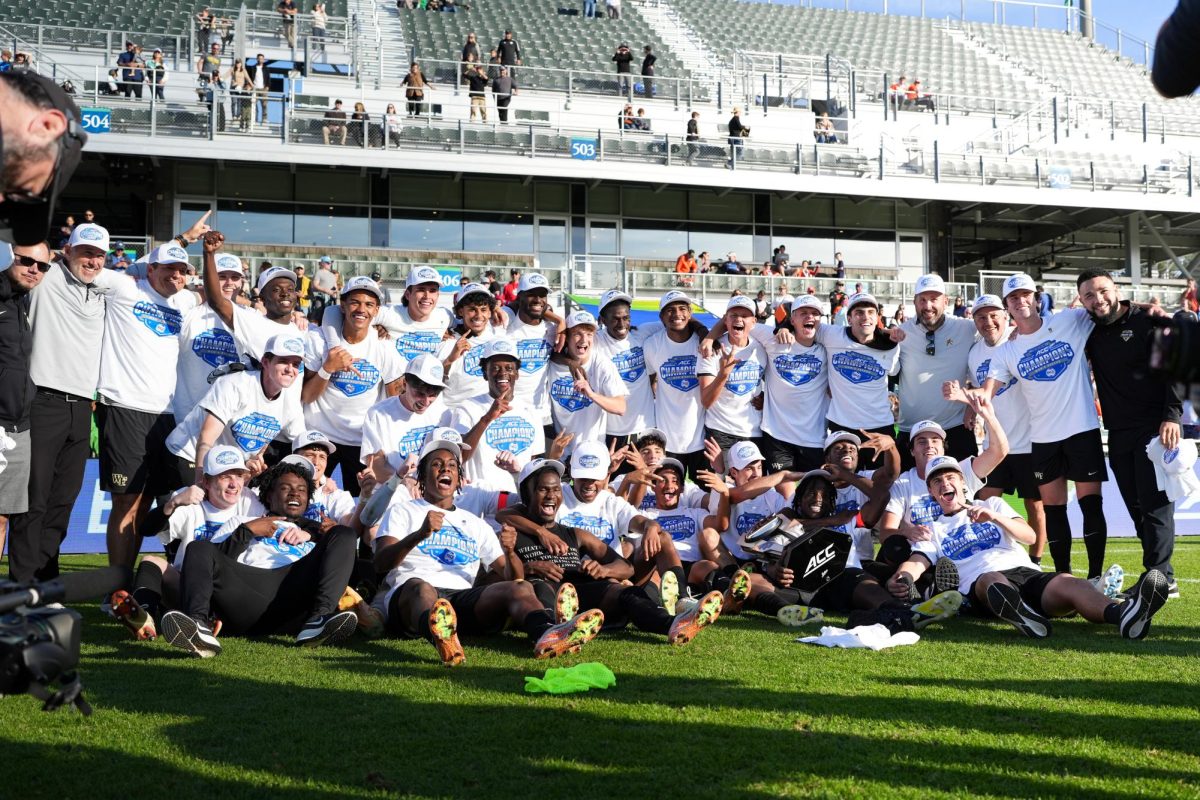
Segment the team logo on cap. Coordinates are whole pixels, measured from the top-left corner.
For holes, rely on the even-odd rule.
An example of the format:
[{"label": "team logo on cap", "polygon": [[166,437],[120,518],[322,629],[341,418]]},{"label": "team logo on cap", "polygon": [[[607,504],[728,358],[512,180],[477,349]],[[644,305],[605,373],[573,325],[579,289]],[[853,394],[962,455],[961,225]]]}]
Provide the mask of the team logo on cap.
[{"label": "team logo on cap", "polygon": [[616,533],[613,525],[600,516],[583,514],[577,511],[572,511],[558,521],[565,526],[583,529],[594,535],[606,544],[616,545]]},{"label": "team logo on cap", "polygon": [[1069,343],[1056,340],[1051,340],[1042,343],[1026,351],[1018,361],[1018,373],[1023,379],[1044,382],[1052,382],[1058,379],[1072,363],[1075,354],[1073,349]]},{"label": "team logo on cap", "polygon": [[434,430],[435,426],[431,425],[426,425],[410,429],[402,436],[398,444],[397,448],[400,458],[407,458],[410,454],[418,453],[423,446],[430,433]]},{"label": "team logo on cap", "polygon": [[548,283],[545,277],[540,274],[534,273],[527,276],[526,281],[527,286],[529,289],[538,288],[548,288]]},{"label": "team logo on cap", "polygon": [[628,350],[617,353],[612,356],[612,361],[623,381],[630,384],[636,383],[646,372],[644,352],[643,347],[632,347]]},{"label": "team logo on cap", "polygon": [[754,443],[744,442],[737,445],[734,451],[739,459],[748,459],[758,456],[757,449]]},{"label": "team logo on cap", "polygon": [[237,463],[239,461],[237,454],[231,451],[222,451],[216,455],[215,461],[218,465],[225,466]]},{"label": "team logo on cap", "polygon": [[543,337],[537,339],[525,339],[517,341],[517,355],[521,362],[521,373],[532,374],[544,369],[549,359],[551,346]]},{"label": "team logo on cap", "polygon": [[660,528],[671,536],[672,540],[678,542],[687,540],[695,536],[697,532],[697,523],[692,517],[683,515],[673,515],[657,518]]},{"label": "team logo on cap", "polygon": [[182,249],[178,247],[171,247],[166,251],[166,255],[172,258],[178,259],[186,261],[188,257],[186,252]]},{"label": "team logo on cap", "polygon": [[693,355],[676,355],[668,359],[659,367],[659,378],[668,385],[681,392],[687,392],[696,388],[699,384],[697,374],[697,358]]},{"label": "team logo on cap", "polygon": [[418,549],[427,556],[444,565],[453,566],[464,566],[478,561],[478,543],[454,525],[444,524],[439,530],[431,535],[418,545]]},{"label": "team logo on cap", "polygon": [[419,267],[412,272],[412,284],[433,282],[441,284],[441,279],[440,274],[435,270],[429,267]]},{"label": "team logo on cap", "polygon": [[688,302],[689,300],[685,293],[678,291],[671,291],[664,295],[661,300],[661,306],[664,307],[674,302]]},{"label": "team logo on cap", "polygon": [[886,378],[886,372],[879,362],[865,354],[852,352],[841,352],[834,355],[831,361],[831,365],[835,371],[853,384],[859,385]]},{"label": "team logo on cap", "polygon": [[492,423],[485,431],[485,442],[494,449],[510,453],[514,455],[519,455],[529,449],[534,442],[535,432],[534,426],[525,419],[515,416],[504,416]]},{"label": "team logo on cap", "polygon": [[222,254],[217,257],[216,262],[218,271],[231,271],[242,272],[242,265],[238,257],[228,254]]},{"label": "team logo on cap", "polygon": [[84,241],[101,241],[104,237],[102,232],[97,227],[85,227],[79,231],[78,239]]},{"label": "team logo on cap", "polygon": [[173,308],[162,306],[146,301],[138,301],[133,307],[133,313],[155,336],[162,337],[174,336],[178,335],[182,321],[182,315]]},{"label": "team logo on cap", "polygon": [[738,360],[726,383],[725,388],[733,394],[739,396],[744,396],[753,392],[759,385],[763,372],[762,366],[754,362]]},{"label": "team logo on cap", "polygon": [[575,389],[574,378],[568,376],[558,378],[551,384],[550,391],[551,399],[566,411],[574,413],[592,405],[593,401]]},{"label": "team logo on cap", "polygon": [[[991,369],[991,359],[987,359],[980,363],[976,370],[976,382],[978,386],[983,386],[988,377],[993,377],[989,374]],[[1004,386],[997,390],[995,396],[999,397],[1010,388],[1017,384],[1017,378],[1014,377]]]},{"label": "team logo on cap", "polygon": [[943,554],[953,560],[960,561],[970,556],[994,548],[1001,540],[1001,532],[998,526],[991,522],[971,523],[958,527],[943,540],[941,547]]},{"label": "team logo on cap", "polygon": [[228,331],[214,328],[199,334],[193,339],[191,347],[193,353],[209,366],[216,368],[239,360],[233,337]]},{"label": "team logo on cap", "polygon": [[298,338],[292,337],[283,340],[277,343],[276,347],[283,351],[283,354],[297,355],[302,356],[304,353],[304,341]]},{"label": "team logo on cap", "polygon": [[595,468],[600,466],[600,458],[594,455],[588,454],[580,457],[579,460],[579,467],[587,469]]},{"label": "team logo on cap", "polygon": [[738,515],[735,521],[735,528],[739,536],[747,534],[760,524],[766,517],[761,514],[750,512],[746,512]]},{"label": "team logo on cap", "polygon": [[793,386],[799,387],[810,382],[820,374],[823,364],[819,357],[809,354],[784,354],[776,357],[773,362],[776,371],[782,380]]},{"label": "team logo on cap", "polygon": [[378,369],[366,359],[357,359],[352,362],[351,369],[337,371],[330,378],[329,383],[348,397],[354,397],[362,394],[372,389],[379,383],[381,375]]},{"label": "team logo on cap", "polygon": [[281,429],[281,424],[275,417],[259,412],[255,412],[235,420],[229,427],[236,441],[243,451],[254,454],[259,451],[275,438]]},{"label": "team logo on cap", "polygon": [[442,336],[434,331],[410,331],[401,335],[396,341],[396,351],[410,361],[423,354],[431,354],[436,353],[442,340]]}]

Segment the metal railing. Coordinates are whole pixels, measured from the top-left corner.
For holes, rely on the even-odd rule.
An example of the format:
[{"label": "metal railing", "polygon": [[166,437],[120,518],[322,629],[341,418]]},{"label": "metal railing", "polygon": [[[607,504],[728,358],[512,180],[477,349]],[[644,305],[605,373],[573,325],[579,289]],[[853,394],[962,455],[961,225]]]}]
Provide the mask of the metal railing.
[{"label": "metal railing", "polygon": [[86,50],[102,51],[105,61],[113,61],[122,52],[126,41],[133,41],[143,47],[144,58],[157,48],[163,51],[164,57],[175,68],[191,59],[191,51],[188,36],[133,31],[25,23],[9,20],[2,23],[6,42],[16,39],[40,51],[63,50],[74,52]]}]

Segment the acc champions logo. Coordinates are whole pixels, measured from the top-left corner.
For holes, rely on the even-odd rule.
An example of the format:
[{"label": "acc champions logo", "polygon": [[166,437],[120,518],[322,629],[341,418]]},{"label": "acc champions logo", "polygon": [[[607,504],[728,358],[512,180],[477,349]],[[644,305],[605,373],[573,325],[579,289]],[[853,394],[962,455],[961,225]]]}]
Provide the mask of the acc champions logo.
[{"label": "acc champions logo", "polygon": [[441,564],[452,566],[465,566],[478,560],[478,544],[453,525],[445,524],[418,545],[418,550]]},{"label": "acc champions logo", "polygon": [[[991,364],[991,359],[987,359],[980,363],[976,370],[976,385],[983,386],[989,375]],[[999,388],[994,396],[998,397],[1012,387],[1017,384],[1017,378],[1013,377],[1008,384]]]},{"label": "acc champions logo", "polygon": [[402,459],[414,453],[419,452],[429,434],[433,431],[435,426],[430,425],[413,428],[405,432],[398,444],[397,448],[399,456]]},{"label": "acc champions logo", "polygon": [[484,437],[487,444],[497,450],[501,450],[516,455],[523,453],[533,444],[535,433],[534,426],[524,418],[513,416],[506,416],[498,419],[486,429]]},{"label": "acc champions logo", "polygon": [[396,342],[396,351],[410,361],[425,353],[436,353],[443,338],[435,331],[410,331],[401,335]]},{"label": "acc champions logo", "polygon": [[531,374],[538,372],[546,366],[550,353],[550,344],[543,338],[536,339],[524,339],[517,342],[517,354],[521,364],[520,369],[522,373]]},{"label": "acc champions logo", "polygon": [[1022,378],[1035,381],[1052,382],[1062,375],[1070,365],[1075,355],[1070,343],[1054,340],[1049,340],[1026,351],[1018,362],[1018,372]]},{"label": "acc champions logo", "polygon": [[739,536],[747,534],[760,524],[766,518],[764,515],[752,512],[746,512],[738,515],[735,524],[735,528]]},{"label": "acc champions logo", "polygon": [[100,241],[103,239],[103,235],[97,227],[85,227],[79,233],[78,238],[83,241]]},{"label": "acc champions logo", "polygon": [[232,334],[225,330],[214,328],[198,334],[192,341],[192,352],[209,366],[216,368],[239,360]]},{"label": "acc champions logo", "polygon": [[623,381],[632,384],[641,378],[646,371],[643,347],[632,347],[628,350],[612,354],[612,361]]},{"label": "acc champions logo", "polygon": [[967,524],[957,528],[942,542],[942,550],[945,555],[953,560],[961,560],[994,547],[1001,541],[1001,531],[993,522]]},{"label": "acc champions logo", "polygon": [[681,392],[686,392],[690,391],[698,386],[697,367],[697,357],[692,355],[677,355],[669,358],[660,366],[658,374],[660,379],[668,385]]},{"label": "acc champions logo", "polygon": [[744,396],[756,390],[762,377],[763,369],[758,363],[738,360],[724,387],[733,394],[739,396]]},{"label": "acc champions logo", "polygon": [[810,382],[819,375],[822,367],[822,362],[819,357],[809,354],[789,354],[777,356],[773,362],[774,366],[781,379],[790,385],[798,387]]},{"label": "acc champions logo", "polygon": [[238,459],[237,455],[235,453],[228,451],[223,451],[216,455],[215,461],[218,465],[227,466],[237,463]]},{"label": "acc champions logo", "polygon": [[255,412],[236,420],[230,425],[230,429],[236,441],[243,451],[250,453],[254,453],[259,451],[275,438],[281,429],[281,424],[276,418],[259,412]]},{"label": "acc champions logo", "polygon": [[181,328],[182,316],[179,312],[172,308],[158,305],[143,300],[137,302],[133,307],[133,313],[153,334],[159,337],[176,336]]},{"label": "acc champions logo", "polygon": [[611,545],[615,544],[616,536],[614,526],[602,517],[593,515],[586,515],[577,511],[573,511],[563,517],[560,521],[565,526],[578,528],[588,531],[605,543]]},{"label": "acc champions logo", "polygon": [[846,352],[841,352],[834,355],[831,362],[833,369],[853,384],[863,384],[884,378],[886,373],[881,364],[874,359],[862,353]]},{"label": "acc champions logo", "polygon": [[696,521],[691,516],[673,515],[671,516],[661,516],[656,519],[662,530],[668,533],[674,542],[685,541],[696,535],[697,531]]},{"label": "acc champions logo", "polygon": [[195,528],[192,532],[192,539],[195,541],[209,541],[214,537],[223,526],[223,522],[206,521]]},{"label": "acc champions logo", "polygon": [[574,389],[574,380],[570,375],[555,379],[550,388],[550,394],[553,401],[568,412],[577,412],[592,405],[594,401]]},{"label": "acc champions logo", "polygon": [[579,466],[586,469],[594,468],[600,466],[600,461],[599,457],[592,455],[585,455],[579,458]]},{"label": "acc champions logo", "polygon": [[354,397],[362,394],[374,388],[380,380],[380,372],[375,366],[365,359],[355,359],[352,363],[353,370],[357,370],[357,374],[350,370],[340,370],[332,375],[329,382],[347,397]]},{"label": "acc champions logo", "polygon": [[463,368],[465,373],[473,377],[483,377],[483,370],[480,361],[486,348],[486,345],[475,345],[469,349],[463,357]]},{"label": "acc champions logo", "polygon": [[925,494],[914,500],[910,506],[909,517],[910,522],[915,525],[926,525],[935,521],[943,516],[943,511],[937,501],[931,495]]}]

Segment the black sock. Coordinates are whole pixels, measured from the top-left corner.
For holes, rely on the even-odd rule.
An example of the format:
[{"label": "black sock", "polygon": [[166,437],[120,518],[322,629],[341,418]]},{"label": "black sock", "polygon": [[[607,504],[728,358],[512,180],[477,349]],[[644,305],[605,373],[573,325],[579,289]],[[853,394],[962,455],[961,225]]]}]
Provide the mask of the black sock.
[{"label": "black sock", "polygon": [[668,568],[667,572],[675,574],[681,592],[686,591],[688,585],[684,571],[682,566],[675,566]]},{"label": "black sock", "polygon": [[1105,607],[1103,614],[1104,620],[1107,624],[1119,625],[1121,614],[1121,604],[1117,603],[1111,603]]},{"label": "black sock", "polygon": [[1088,559],[1088,578],[1100,576],[1104,570],[1104,560],[1107,538],[1107,525],[1103,514],[1102,495],[1096,494],[1078,498],[1083,520],[1083,537]]},{"label": "black sock", "polygon": [[1047,544],[1056,572],[1070,573],[1071,539],[1070,525],[1065,505],[1055,505],[1045,504],[1044,507],[1047,536]]},{"label": "black sock", "polygon": [[773,591],[771,592],[765,592],[754,597],[750,604],[753,610],[768,616],[774,617],[780,609],[784,608],[787,604],[780,595]]},{"label": "black sock", "polygon": [[1040,565],[1042,560],[1042,556],[1030,556],[1030,561],[1036,565]]},{"label": "black sock", "polygon": [[153,618],[157,618],[161,603],[163,574],[161,569],[151,561],[142,560],[136,572],[134,582],[134,588],[131,594],[134,600],[146,610]]},{"label": "black sock", "polygon": [[665,635],[669,633],[674,617],[667,612],[649,596],[644,587],[636,586],[623,589],[617,597],[622,610],[632,623],[640,630]]},{"label": "black sock", "polygon": [[531,612],[520,622],[520,628],[524,632],[531,638],[535,640],[539,638],[548,629],[554,625],[554,616],[545,609]]}]

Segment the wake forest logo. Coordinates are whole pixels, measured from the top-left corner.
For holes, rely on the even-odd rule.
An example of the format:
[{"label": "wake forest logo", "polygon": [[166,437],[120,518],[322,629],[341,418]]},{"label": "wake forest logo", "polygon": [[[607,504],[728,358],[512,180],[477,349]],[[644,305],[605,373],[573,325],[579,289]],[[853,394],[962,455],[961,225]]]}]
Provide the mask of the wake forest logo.
[{"label": "wake forest logo", "polygon": [[255,412],[235,420],[229,427],[236,441],[243,451],[250,453],[255,453],[259,451],[275,438],[281,429],[281,423],[274,417],[259,412]]},{"label": "wake forest logo", "polygon": [[756,390],[761,380],[763,369],[758,363],[738,360],[724,387],[733,394],[739,396],[744,396]]},{"label": "wake forest logo", "polygon": [[435,354],[439,348],[443,337],[435,331],[410,331],[401,335],[396,341],[396,349],[399,354],[410,361],[423,354],[428,353]]},{"label": "wake forest logo", "polygon": [[595,515],[586,515],[573,510],[558,521],[564,526],[583,529],[591,533],[603,542],[614,547],[618,545],[615,529],[613,525],[602,517]]},{"label": "wake forest logo", "polygon": [[354,397],[362,394],[374,388],[380,382],[380,372],[375,366],[365,359],[355,359],[352,363],[353,371],[349,369],[336,371],[330,378],[329,383],[339,390],[347,397]]},{"label": "wake forest logo", "polygon": [[[988,378],[991,367],[991,359],[987,359],[980,363],[976,370],[976,386],[983,386]],[[1017,383],[1017,378],[1011,378],[1008,384],[1002,387],[997,390],[995,395],[997,398]]]},{"label": "wake forest logo", "polygon": [[550,388],[550,394],[553,401],[566,411],[574,413],[593,405],[592,400],[576,390],[574,378],[569,375],[555,379]]},{"label": "wake forest logo", "polygon": [[441,564],[449,566],[466,566],[478,560],[478,543],[452,524],[444,524],[439,530],[433,533],[418,545],[418,550]]},{"label": "wake forest logo", "polygon": [[944,554],[953,560],[961,560],[994,547],[1001,541],[1001,532],[998,526],[990,522],[966,524],[957,528],[943,540],[941,549]]},{"label": "wake forest logo", "polygon": [[1018,372],[1022,378],[1033,381],[1050,382],[1057,380],[1070,365],[1074,357],[1074,351],[1069,343],[1056,340],[1050,340],[1025,351],[1018,362]]},{"label": "wake forest logo", "polygon": [[523,453],[531,447],[534,441],[535,432],[534,427],[529,421],[517,416],[503,416],[492,423],[486,430],[484,436],[486,442],[490,447],[516,455]]},{"label": "wake forest logo", "polygon": [[658,374],[660,379],[668,385],[681,392],[688,392],[698,387],[697,366],[697,358],[693,355],[677,355],[669,358],[660,366]]},{"label": "wake forest logo", "polygon": [[630,384],[634,383],[642,377],[646,372],[644,352],[642,347],[632,347],[628,350],[613,354],[612,361],[623,381]]},{"label": "wake forest logo", "polygon": [[776,357],[773,361],[776,371],[785,382],[793,386],[797,387],[807,384],[819,375],[822,367],[822,362],[819,357],[809,354],[784,354]]},{"label": "wake forest logo", "polygon": [[232,335],[226,330],[215,328],[199,333],[193,340],[191,348],[193,353],[209,366],[214,368],[238,361],[239,359]]},{"label": "wake forest logo", "polygon": [[678,542],[688,540],[697,534],[697,523],[691,516],[677,515],[671,516],[661,516],[657,518],[660,528],[671,536],[672,540]]},{"label": "wake forest logo", "polygon": [[550,344],[543,338],[536,339],[524,339],[517,342],[517,355],[521,362],[520,371],[526,374],[533,374],[542,370],[548,362],[550,354]]},{"label": "wake forest logo", "polygon": [[1133,335],[1133,331],[1128,329],[1121,331],[1120,336],[1123,342],[1128,342],[1132,339]]},{"label": "wake forest logo", "polygon": [[866,354],[851,352],[839,352],[833,356],[831,364],[834,370],[851,383],[859,385],[882,379],[886,376],[886,372],[880,363]]},{"label": "wake forest logo", "polygon": [[162,306],[143,300],[136,303],[133,307],[133,314],[155,335],[160,337],[177,336],[181,327],[182,315],[173,308]]}]

